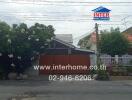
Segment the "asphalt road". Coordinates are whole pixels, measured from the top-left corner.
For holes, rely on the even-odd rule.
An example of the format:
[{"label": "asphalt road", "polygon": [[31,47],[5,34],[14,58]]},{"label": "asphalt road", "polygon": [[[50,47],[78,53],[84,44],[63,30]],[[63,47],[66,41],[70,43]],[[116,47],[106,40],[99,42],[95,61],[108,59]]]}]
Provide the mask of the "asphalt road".
[{"label": "asphalt road", "polygon": [[[29,80],[27,81],[0,81],[0,100],[128,100],[132,100],[132,81],[96,81],[78,82],[73,81],[69,82],[62,82],[56,81],[58,82],[51,82],[36,80]],[[14,98],[15,99],[12,99],[10,98]]]}]

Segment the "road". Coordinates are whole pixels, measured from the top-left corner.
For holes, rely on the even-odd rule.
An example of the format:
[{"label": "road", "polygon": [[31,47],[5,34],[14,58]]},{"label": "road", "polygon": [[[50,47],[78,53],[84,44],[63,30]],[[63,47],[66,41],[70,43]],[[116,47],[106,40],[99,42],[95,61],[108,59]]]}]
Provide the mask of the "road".
[{"label": "road", "polygon": [[[0,81],[0,100],[132,100],[132,81],[96,81],[78,82],[73,81],[69,82],[58,82],[60,81],[55,82],[51,82],[40,80],[29,80],[25,81]],[[18,98],[16,99],[10,99],[12,98]]]}]

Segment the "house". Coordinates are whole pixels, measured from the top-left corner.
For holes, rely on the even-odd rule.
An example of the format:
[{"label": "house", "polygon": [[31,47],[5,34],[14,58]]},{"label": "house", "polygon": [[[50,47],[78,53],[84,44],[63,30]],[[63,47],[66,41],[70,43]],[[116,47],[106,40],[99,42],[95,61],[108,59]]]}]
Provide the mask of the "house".
[{"label": "house", "polygon": [[65,42],[71,44],[73,44],[73,39],[72,34],[56,34],[56,37],[55,38]]},{"label": "house", "polygon": [[[116,57],[115,55],[115,58],[110,56],[111,55],[104,54],[99,55],[101,56],[101,60],[105,65],[110,66],[112,65],[114,60],[117,59],[115,60],[119,59],[119,63],[123,65],[129,65],[130,60],[131,62],[132,48],[132,27],[122,32],[122,34],[124,34],[130,43],[131,47],[129,49],[127,53],[126,51],[126,55],[122,55],[122,57]],[[96,34],[97,33],[93,32],[92,33],[85,37],[80,40],[78,44],[80,47],[80,48],[94,50],[96,53],[97,48],[96,50]],[[99,34],[99,40],[101,38],[101,34]]]},{"label": "house", "polygon": [[[88,68],[91,64],[92,63],[91,58],[90,58],[93,53],[94,55],[94,51],[89,50],[81,49],[78,48],[73,45],[73,39],[71,34],[56,34],[56,35],[49,44],[48,46],[49,46],[44,52],[44,53],[40,55],[39,64],[39,66],[50,66],[51,69],[47,70],[45,69],[40,69],[39,71],[39,75],[60,74],[88,74]],[[87,66],[86,70],[74,69],[75,70],[71,69],[64,69],[64,65],[65,66],[71,66],[69,67],[74,66],[74,67],[77,66]],[[54,66],[58,66],[59,69],[53,69]],[[60,68],[62,68],[63,66],[63,69]]]},{"label": "house", "polygon": [[[91,33],[87,36],[81,39],[78,44],[80,47],[80,48],[93,50],[94,51],[96,52],[96,34],[97,33],[93,32]],[[131,27],[126,30],[122,32],[121,33],[125,35],[125,36],[128,40],[130,44],[131,47],[129,49],[128,54],[132,54],[132,27]],[[99,34],[99,38],[101,38],[101,34]]]},{"label": "house", "polygon": [[80,47],[80,48],[84,49],[88,49],[96,52],[97,51],[96,48],[96,34],[97,33],[93,32],[91,33],[87,36],[81,39],[78,43],[78,44]]},{"label": "house", "polygon": [[124,34],[130,43],[130,47],[128,53],[131,54],[132,54],[132,27],[129,28],[122,32],[122,34]]},{"label": "house", "polygon": [[132,42],[132,27],[129,28],[122,32],[127,38],[129,42]]}]

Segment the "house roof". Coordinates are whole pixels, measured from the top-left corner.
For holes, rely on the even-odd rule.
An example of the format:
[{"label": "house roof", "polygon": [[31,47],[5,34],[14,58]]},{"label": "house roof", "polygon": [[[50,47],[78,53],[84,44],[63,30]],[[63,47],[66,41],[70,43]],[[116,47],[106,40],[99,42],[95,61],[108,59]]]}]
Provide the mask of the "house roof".
[{"label": "house roof", "polygon": [[132,27],[129,28],[122,32],[122,33],[127,34],[131,34],[132,36]]},{"label": "house roof", "polygon": [[104,7],[101,6],[91,11],[98,12],[108,12],[112,11]]},{"label": "house roof", "polygon": [[123,34],[127,36],[128,41],[132,42],[132,27],[129,28],[122,32]]},{"label": "house roof", "polygon": [[[59,34],[58,36],[58,34],[52,39],[63,44],[69,47],[74,49],[74,50],[83,52],[88,53],[94,54],[94,51],[90,50],[87,50],[78,48],[71,44],[72,36],[71,34]],[[66,36],[66,37],[65,38],[65,36]],[[61,37],[62,37],[62,38],[61,39]],[[67,43],[67,41],[68,41],[68,42]]]},{"label": "house roof", "polygon": [[75,46],[70,43],[64,41],[55,37],[52,39],[63,44],[71,48],[75,48]]},{"label": "house roof", "polygon": [[85,49],[75,48],[75,50],[85,52],[93,54],[96,53],[92,50],[89,50]]},{"label": "house roof", "polygon": [[55,38],[63,41],[71,44],[73,43],[73,39],[72,34],[57,34],[56,33]]}]

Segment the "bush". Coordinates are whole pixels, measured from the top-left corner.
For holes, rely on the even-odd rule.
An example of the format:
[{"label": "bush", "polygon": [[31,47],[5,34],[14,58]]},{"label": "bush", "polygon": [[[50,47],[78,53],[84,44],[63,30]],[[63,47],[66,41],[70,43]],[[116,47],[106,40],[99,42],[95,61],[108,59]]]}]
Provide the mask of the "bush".
[{"label": "bush", "polygon": [[128,73],[132,73],[132,66],[128,67],[127,66],[127,71]]},{"label": "bush", "polygon": [[1,72],[0,73],[0,81],[3,77],[3,76]]},{"label": "bush", "polygon": [[96,74],[97,74],[97,70],[93,70],[95,69],[91,70],[90,70],[89,74],[93,75]]},{"label": "bush", "polygon": [[130,64],[132,64],[132,58],[130,61]]},{"label": "bush", "polygon": [[123,66],[119,66],[117,67],[113,67],[112,70],[111,75],[116,76],[123,76],[127,75],[127,68]]},{"label": "bush", "polygon": [[104,70],[102,70],[98,71],[97,81],[98,80],[110,80],[110,78],[108,72]]},{"label": "bush", "polygon": [[12,73],[14,72],[8,74],[8,78],[11,80],[16,80],[17,78],[17,73]]},{"label": "bush", "polygon": [[16,74],[24,73],[28,67],[30,67],[33,62],[38,58],[40,54],[43,54],[48,47],[48,45],[52,39],[52,38],[54,35],[54,28],[50,25],[47,26],[42,24],[36,23],[33,25],[29,27],[25,24],[24,23],[18,24],[14,24],[11,26],[4,22],[1,22],[0,20],[0,68],[4,66],[3,71],[5,72],[3,73],[5,78],[8,79],[7,77],[9,73],[14,72],[18,73]]},{"label": "bush", "polygon": [[0,69],[0,80],[3,79],[3,71],[4,70]]}]

